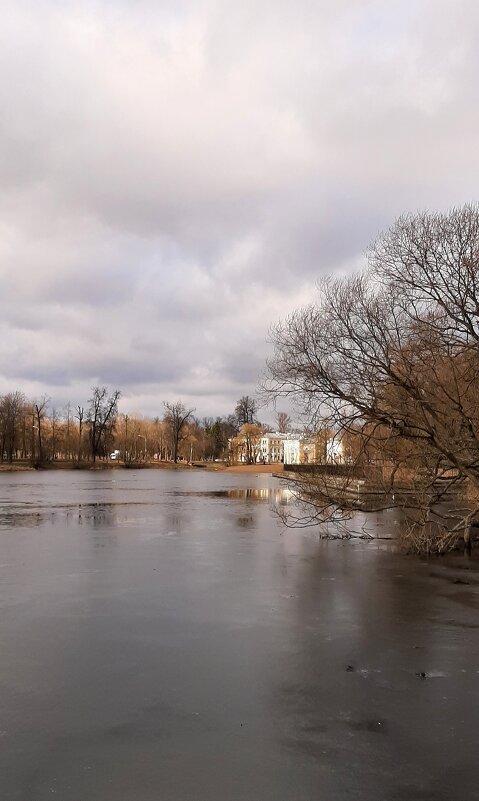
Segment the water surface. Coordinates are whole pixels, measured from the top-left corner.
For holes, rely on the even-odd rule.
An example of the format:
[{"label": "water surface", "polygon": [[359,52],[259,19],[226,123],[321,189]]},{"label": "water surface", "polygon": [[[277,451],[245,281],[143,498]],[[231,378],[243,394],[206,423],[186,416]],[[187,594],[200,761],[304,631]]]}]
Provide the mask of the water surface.
[{"label": "water surface", "polygon": [[[475,563],[464,559],[420,561],[392,554],[384,542],[319,542],[312,532],[285,530],[270,509],[279,485],[271,477],[185,471],[114,471],[108,472],[57,472],[0,474],[0,797],[10,801],[42,801],[56,797],[65,801],[297,801],[358,799],[368,801],[477,799],[479,668],[478,574]],[[393,518],[387,514],[373,520],[379,534],[392,530]]]}]

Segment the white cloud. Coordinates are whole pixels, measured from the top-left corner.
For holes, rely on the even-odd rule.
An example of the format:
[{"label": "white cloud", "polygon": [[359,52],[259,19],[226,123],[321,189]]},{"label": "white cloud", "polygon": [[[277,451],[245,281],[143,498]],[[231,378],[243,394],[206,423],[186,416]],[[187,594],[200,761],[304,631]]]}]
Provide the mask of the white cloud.
[{"label": "white cloud", "polygon": [[119,385],[132,409],[161,413],[163,399],[182,396],[202,414],[228,413],[240,395],[253,392],[256,375],[268,350],[266,339],[270,323],[312,297],[316,278],[324,271],[346,271],[359,264],[368,241],[401,211],[446,206],[476,199],[479,159],[475,141],[478,124],[476,32],[479,12],[472,0],[425,0],[393,6],[386,2],[288,0],[236,3],[214,0],[173,4],[141,0],[135,3],[20,1],[3,11],[0,35],[0,102],[5,112],[0,123],[0,392],[20,386],[29,392],[84,402],[94,381]]}]

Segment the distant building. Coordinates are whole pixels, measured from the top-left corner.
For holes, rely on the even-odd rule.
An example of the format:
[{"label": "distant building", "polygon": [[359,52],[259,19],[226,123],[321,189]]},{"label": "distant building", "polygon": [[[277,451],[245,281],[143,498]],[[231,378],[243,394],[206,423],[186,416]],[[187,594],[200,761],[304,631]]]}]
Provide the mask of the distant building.
[{"label": "distant building", "polygon": [[256,426],[247,425],[243,427],[238,435],[229,440],[229,450],[231,462],[254,464],[252,463],[269,464],[275,463],[296,464],[332,463],[340,463],[344,462],[343,453],[343,446],[341,440],[333,436],[326,440],[326,434],[310,435],[294,435],[290,433],[270,432],[263,432]]},{"label": "distant building", "polygon": [[327,439],[324,433],[312,436],[300,435],[294,437],[290,435],[284,442],[284,460],[285,464],[341,463],[344,461],[343,452],[343,444],[339,438],[333,436]]},{"label": "distant building", "polygon": [[317,437],[310,437],[301,436],[288,439],[284,444],[284,460],[285,464],[302,464],[315,463],[321,460],[320,446]]},{"label": "distant building", "polygon": [[301,462],[300,455],[301,451],[299,438],[293,438],[287,439],[284,443],[284,464],[300,464]]},{"label": "distant building", "polygon": [[286,440],[289,435],[277,432],[267,432],[262,437],[260,443],[258,457],[258,461],[265,464],[272,463],[279,463],[284,461],[284,445]]},{"label": "distant building", "polygon": [[229,447],[230,457],[232,461],[242,463],[258,463],[263,464],[282,463],[284,460],[284,443],[293,435],[276,432],[266,432],[257,434],[256,431],[251,432],[243,427],[238,435],[229,440]]}]

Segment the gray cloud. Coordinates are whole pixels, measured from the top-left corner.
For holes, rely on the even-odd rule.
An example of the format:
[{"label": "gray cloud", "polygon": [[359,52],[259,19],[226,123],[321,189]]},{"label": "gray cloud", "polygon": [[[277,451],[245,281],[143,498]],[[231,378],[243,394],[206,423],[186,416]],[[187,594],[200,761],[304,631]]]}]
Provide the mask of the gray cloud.
[{"label": "gray cloud", "polygon": [[369,240],[404,210],[444,207],[476,199],[479,157],[475,142],[479,119],[476,34],[479,12],[473,0],[413,0],[394,6],[384,0],[326,2],[322,0],[266,0],[262,3],[209,0],[175,3],[86,1],[20,0],[3,11],[0,38],[0,259],[0,393],[21,385],[30,394],[50,393],[56,402],[84,401],[95,381],[121,387],[126,407],[153,414],[162,412],[162,400],[182,397],[202,415],[229,413],[240,395],[252,392],[268,348],[266,338],[270,324],[313,296],[320,273],[356,269]]}]

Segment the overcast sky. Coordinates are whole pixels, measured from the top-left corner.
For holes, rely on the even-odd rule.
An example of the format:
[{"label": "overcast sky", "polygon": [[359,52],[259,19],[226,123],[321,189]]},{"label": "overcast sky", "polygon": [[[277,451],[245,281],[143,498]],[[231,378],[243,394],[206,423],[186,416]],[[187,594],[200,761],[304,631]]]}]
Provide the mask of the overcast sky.
[{"label": "overcast sky", "polygon": [[402,211],[443,208],[476,200],[479,183],[479,5],[473,0],[382,1],[328,0],[103,0],[13,0],[1,3],[0,54],[0,393],[20,388],[30,396],[50,395],[56,404],[85,402],[91,386],[99,383],[123,390],[122,409],[161,416],[164,400],[182,399],[202,416],[230,413],[240,395],[253,393],[268,350],[269,325],[314,297],[315,283],[322,273],[350,271],[361,265],[366,244]]}]

